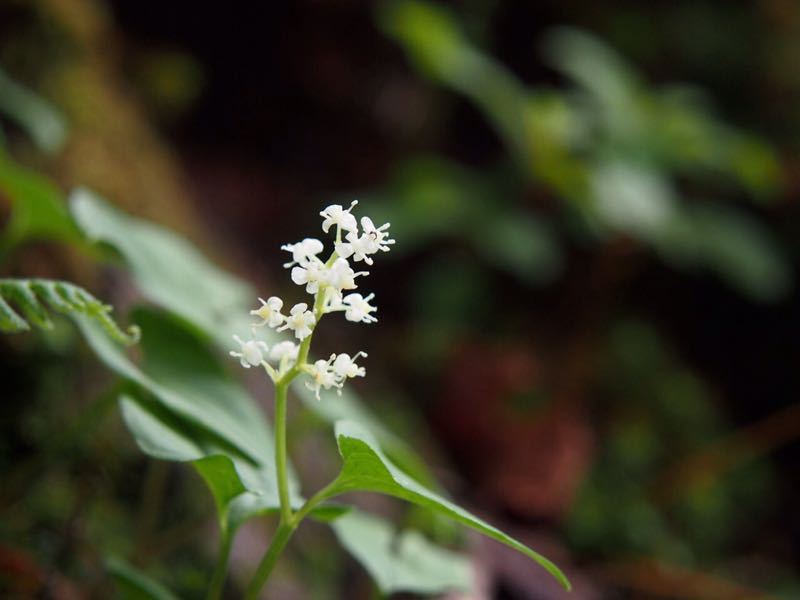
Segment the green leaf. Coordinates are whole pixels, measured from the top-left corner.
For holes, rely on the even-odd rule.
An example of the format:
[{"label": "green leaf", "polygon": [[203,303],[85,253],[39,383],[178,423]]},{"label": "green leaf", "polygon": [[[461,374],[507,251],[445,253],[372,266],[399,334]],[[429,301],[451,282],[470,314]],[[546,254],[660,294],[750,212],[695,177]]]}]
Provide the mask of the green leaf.
[{"label": "green leaf", "polygon": [[336,435],[340,453],[344,462],[341,473],[330,487],[328,497],[351,491],[372,491],[396,497],[445,515],[524,554],[542,566],[568,590],[571,586],[559,568],[545,557],[446,499],[427,489],[398,469],[382,452],[372,435],[355,422],[341,421],[336,424]]},{"label": "green leaf", "polygon": [[16,163],[4,152],[0,151],[0,193],[11,202],[13,210],[0,242],[0,250],[6,251],[11,247],[29,239],[60,240],[78,240],[78,231],[69,215],[61,192],[50,180],[38,173],[24,168]]},{"label": "green leaf", "polygon": [[110,556],[105,563],[107,571],[112,575],[117,586],[119,597],[123,600],[179,600],[176,596],[166,588],[123,560]]},{"label": "green leaf", "polygon": [[138,309],[133,313],[143,332],[141,347],[144,359],[142,368],[133,363],[119,348],[109,343],[87,319],[77,319],[89,344],[104,364],[147,394],[169,411],[201,428],[213,433],[253,463],[270,460],[272,456],[272,438],[263,415],[242,387],[228,377],[213,351],[189,326],[174,317],[149,309]]},{"label": "green leaf", "polygon": [[[241,524],[251,517],[276,511],[279,507],[279,498],[272,465],[265,462],[256,466],[219,439],[149,402],[124,394],[120,399],[123,417],[137,444],[143,452],[158,459],[191,463],[207,484],[214,498],[222,534],[231,537]],[[292,492],[292,502],[295,507],[302,505],[303,500],[299,495],[293,481]]]},{"label": "green leaf", "polygon": [[[30,330],[30,322],[43,329],[52,329],[53,325],[48,314],[51,311],[75,317],[80,316],[92,321],[101,327],[110,338],[119,343],[129,345],[136,343],[139,338],[139,328],[132,325],[124,332],[111,317],[112,307],[104,304],[84,289],[67,282],[42,279],[0,279],[0,332],[13,333]],[[24,316],[20,316],[12,307],[13,303]]]},{"label": "green leaf", "polygon": [[56,152],[61,148],[66,138],[67,130],[66,123],[58,111],[48,102],[9,77],[4,71],[0,69],[0,110],[15,121],[26,130],[39,148],[47,152]]},{"label": "green leaf", "polygon": [[415,531],[407,531],[397,537],[393,525],[380,518],[356,510],[352,511],[334,521],[331,525],[339,541],[367,570],[383,593],[406,592],[421,594],[437,594],[452,590],[469,590],[471,586],[471,571],[468,558],[436,546]]},{"label": "green leaf", "polygon": [[697,205],[684,207],[659,234],[654,243],[666,261],[681,267],[702,268],[712,271],[731,286],[755,301],[772,302],[784,297],[792,286],[793,278],[791,266],[770,232],[754,218],[734,209],[719,204]]},{"label": "green leaf", "polygon": [[249,285],[216,267],[186,239],[162,227],[124,214],[111,206],[91,191],[80,187],[70,195],[70,209],[75,220],[83,232],[93,240],[110,244],[120,252],[129,266],[142,293],[150,300],[184,317],[223,344],[229,345],[232,333],[248,331],[248,307],[255,302],[256,294]]}]

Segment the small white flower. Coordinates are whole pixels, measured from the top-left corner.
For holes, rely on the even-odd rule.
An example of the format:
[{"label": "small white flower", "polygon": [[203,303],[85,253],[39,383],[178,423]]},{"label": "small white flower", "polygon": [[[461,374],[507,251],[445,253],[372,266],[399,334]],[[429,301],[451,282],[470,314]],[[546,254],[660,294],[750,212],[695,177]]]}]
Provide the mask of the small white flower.
[{"label": "small white flower", "polygon": [[332,368],[335,374],[342,380],[349,378],[360,377],[364,377],[366,373],[365,368],[357,365],[355,361],[361,356],[367,357],[366,353],[360,351],[351,358],[348,354],[344,353],[338,354],[332,364]]},{"label": "small white flower", "polygon": [[279,363],[285,360],[292,362],[296,360],[298,355],[299,347],[297,344],[287,340],[288,341],[281,341],[273,346],[269,354],[270,361],[271,360]]},{"label": "small white flower", "polygon": [[358,204],[358,200],[354,200],[348,209],[344,209],[341,205],[336,204],[326,207],[320,214],[324,219],[322,225],[322,229],[326,234],[332,225],[336,225],[341,230],[353,232],[357,230],[357,221],[350,211]]},{"label": "small white flower", "polygon": [[374,262],[368,255],[368,242],[364,236],[359,237],[355,232],[350,232],[345,236],[346,242],[339,242],[335,243],[335,249],[338,255],[346,259],[352,257],[357,262],[363,261],[370,265]]},{"label": "small white flower", "polygon": [[348,321],[355,322],[361,322],[368,323],[377,322],[377,318],[369,314],[378,310],[368,302],[374,298],[374,294],[369,294],[366,298],[357,293],[347,294],[342,301],[345,306],[345,317]]},{"label": "small white flower", "polygon": [[395,239],[389,239],[388,229],[391,225],[387,223],[376,229],[370,217],[362,217],[361,224],[363,231],[362,235],[364,248],[367,254],[373,254],[379,251],[388,252],[391,245],[395,244]]},{"label": "small white flower", "polygon": [[314,238],[306,238],[300,242],[293,244],[288,244],[281,246],[281,249],[292,253],[292,262],[286,263],[283,266],[287,268],[297,264],[303,264],[315,257],[324,249],[323,243],[319,240]]},{"label": "small white flower", "polygon": [[239,358],[241,366],[248,369],[252,366],[260,366],[264,361],[264,355],[268,353],[269,349],[265,342],[252,339],[244,342],[237,334],[232,337],[240,346],[240,352],[232,351],[229,354],[234,357]]},{"label": "small white flower", "polygon": [[390,246],[396,241],[388,238],[389,234],[387,230],[390,226],[389,222],[376,229],[370,217],[362,217],[361,222],[363,232],[360,236],[355,232],[349,232],[345,238],[345,242],[334,243],[337,254],[345,258],[352,257],[357,262],[363,261],[370,265],[374,262],[369,255],[382,251],[386,252],[390,250]]},{"label": "small white flower", "polygon": [[316,257],[308,260],[303,266],[297,266],[292,269],[291,274],[292,281],[298,285],[306,285],[306,293],[316,294],[327,275],[325,265]]},{"label": "small white flower", "polygon": [[320,389],[329,389],[333,387],[342,387],[337,378],[336,373],[331,369],[330,358],[328,361],[324,360],[318,360],[312,365],[306,368],[313,381],[306,381],[305,384],[307,388],[315,392],[316,399],[320,401]]},{"label": "small white flower", "polygon": [[308,307],[306,303],[298,303],[290,310],[290,315],[286,317],[285,324],[276,331],[289,329],[293,330],[297,339],[302,340],[309,336],[312,332],[312,328],[317,321],[313,313],[307,309]]},{"label": "small white flower", "polygon": [[259,297],[262,306],[257,309],[251,310],[249,314],[259,317],[263,321],[255,326],[262,326],[267,325],[273,328],[279,326],[285,318],[280,312],[283,305],[283,301],[279,297],[273,296],[266,301]]},{"label": "small white flower", "polygon": [[339,257],[334,262],[326,271],[324,278],[324,282],[339,292],[356,288],[355,278],[362,275],[368,275],[368,272],[355,272],[350,266],[346,259]]}]

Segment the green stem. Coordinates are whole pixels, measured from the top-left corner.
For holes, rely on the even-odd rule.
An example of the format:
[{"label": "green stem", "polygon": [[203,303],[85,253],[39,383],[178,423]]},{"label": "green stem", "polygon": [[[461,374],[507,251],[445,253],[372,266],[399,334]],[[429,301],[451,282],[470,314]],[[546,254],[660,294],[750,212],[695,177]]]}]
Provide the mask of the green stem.
[{"label": "green stem", "polygon": [[221,596],[226,576],[228,562],[232,544],[232,536],[225,532],[221,532],[220,548],[219,553],[207,595],[207,600],[218,600]]},{"label": "green stem", "polygon": [[272,571],[293,533],[295,528],[292,524],[281,522],[273,537],[272,541],[267,551],[261,561],[253,578],[247,588],[245,595],[245,600],[257,600],[259,593]]},{"label": "green stem", "polygon": [[275,442],[276,470],[280,504],[280,512],[281,524],[290,524],[292,519],[292,511],[290,501],[288,481],[286,437],[287,405],[287,394],[288,382],[281,381],[276,386],[275,423],[275,430],[274,434]]}]

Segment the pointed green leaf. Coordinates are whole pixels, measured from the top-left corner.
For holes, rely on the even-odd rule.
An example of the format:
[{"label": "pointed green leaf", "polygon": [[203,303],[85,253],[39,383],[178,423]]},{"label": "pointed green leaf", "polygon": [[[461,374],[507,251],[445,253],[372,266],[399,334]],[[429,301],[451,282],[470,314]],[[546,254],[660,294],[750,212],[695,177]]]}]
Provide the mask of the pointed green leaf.
[{"label": "pointed green leaf", "polygon": [[390,523],[378,517],[357,510],[353,510],[334,521],[331,525],[339,541],[367,570],[383,593],[406,592],[421,594],[437,594],[452,590],[469,590],[471,586],[471,572],[468,558],[436,546],[416,532],[408,531],[398,536]]},{"label": "pointed green leaf", "polygon": [[372,435],[359,424],[349,421],[341,421],[336,424],[336,435],[340,453],[344,462],[341,473],[331,487],[329,497],[350,491],[372,491],[396,497],[445,515],[524,554],[541,565],[567,589],[571,589],[567,579],[557,566],[540,554],[446,499],[427,489],[398,469],[383,453]]}]

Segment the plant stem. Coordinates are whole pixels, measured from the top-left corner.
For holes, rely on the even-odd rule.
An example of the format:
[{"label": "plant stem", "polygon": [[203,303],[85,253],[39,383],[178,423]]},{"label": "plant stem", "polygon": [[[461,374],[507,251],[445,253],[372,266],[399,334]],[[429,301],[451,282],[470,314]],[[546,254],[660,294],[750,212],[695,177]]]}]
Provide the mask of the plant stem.
[{"label": "plant stem", "polygon": [[294,525],[290,523],[281,522],[273,537],[272,541],[267,551],[261,561],[254,576],[249,584],[245,594],[245,600],[257,600],[260,591],[273,569],[295,529]]},{"label": "plant stem", "polygon": [[225,530],[221,534],[220,547],[218,557],[209,587],[207,596],[207,600],[217,600],[220,598],[226,576],[227,567],[232,544],[232,538]]},{"label": "plant stem", "polygon": [[275,424],[274,434],[275,442],[276,472],[280,503],[280,517],[282,525],[291,523],[292,517],[292,511],[290,502],[288,481],[286,436],[287,406],[287,394],[288,382],[281,381],[276,385]]}]

